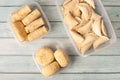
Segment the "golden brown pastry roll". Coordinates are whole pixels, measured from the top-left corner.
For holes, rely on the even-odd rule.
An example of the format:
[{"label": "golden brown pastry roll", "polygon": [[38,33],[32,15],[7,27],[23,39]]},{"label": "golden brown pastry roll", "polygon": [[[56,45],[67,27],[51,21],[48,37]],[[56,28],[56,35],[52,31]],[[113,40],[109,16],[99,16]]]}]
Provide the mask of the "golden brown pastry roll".
[{"label": "golden brown pastry roll", "polygon": [[12,29],[19,41],[21,41],[21,42],[26,40],[27,36],[27,34],[24,28],[24,24],[23,26],[22,22],[18,21],[19,22],[14,22],[11,27],[12,27]]},{"label": "golden brown pastry roll", "polygon": [[57,72],[59,71],[60,67],[58,63],[59,62],[54,61],[54,62],[46,66],[42,69],[42,74],[47,77],[51,76]]},{"label": "golden brown pastry roll", "polygon": [[42,48],[37,51],[36,55],[36,59],[37,63],[44,66],[50,64],[54,59],[54,53],[50,48],[44,47],[46,48]]},{"label": "golden brown pastry roll", "polygon": [[55,58],[61,67],[65,67],[69,65],[69,61],[68,57],[65,52],[61,49],[57,49],[59,50],[56,50],[54,54]]},{"label": "golden brown pastry roll", "polygon": [[45,24],[43,19],[41,18],[40,18],[36,20],[31,23],[25,27],[25,29],[27,33],[35,31],[35,30],[44,24]]},{"label": "golden brown pastry roll", "polygon": [[44,35],[48,32],[48,29],[44,26],[43,26],[38,29],[32,32],[28,35],[28,40],[31,41],[32,41]]},{"label": "golden brown pastry roll", "polygon": [[11,16],[13,22],[22,20],[24,18],[32,11],[28,5],[26,5],[24,6],[15,12],[12,13]]},{"label": "golden brown pastry roll", "polygon": [[41,16],[41,14],[39,10],[36,9],[33,11],[22,20],[23,24],[26,25],[30,24],[31,22],[35,20]]}]

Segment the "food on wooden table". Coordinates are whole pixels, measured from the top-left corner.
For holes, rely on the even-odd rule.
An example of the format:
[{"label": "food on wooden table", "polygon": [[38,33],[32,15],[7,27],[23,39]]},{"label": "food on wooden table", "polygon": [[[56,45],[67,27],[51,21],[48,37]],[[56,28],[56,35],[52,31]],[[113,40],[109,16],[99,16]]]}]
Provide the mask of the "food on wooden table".
[{"label": "food on wooden table", "polygon": [[79,50],[81,50],[82,54],[84,55],[93,45],[94,49],[98,48],[100,45],[108,41],[110,39],[107,36],[107,31],[103,21],[102,16],[101,16],[95,12],[95,4],[94,0],[65,0],[62,6],[62,10],[64,18],[64,21],[68,27],[69,31]]},{"label": "food on wooden table", "polygon": [[44,26],[41,27],[34,31],[28,34],[28,41],[32,41],[44,35],[48,32],[48,29]]},{"label": "food on wooden table", "polygon": [[87,21],[91,18],[92,14],[92,10],[90,6],[88,4],[84,3],[79,3],[78,7],[80,10],[82,14],[81,13],[81,17],[85,19]]},{"label": "food on wooden table", "polygon": [[69,25],[70,29],[74,28],[72,27],[78,24],[77,20],[76,20],[72,17],[71,13],[68,13],[64,19],[64,21]]},{"label": "food on wooden table", "polygon": [[45,47],[46,48],[42,48],[37,51],[36,56],[37,63],[39,63],[39,64],[44,66],[50,64],[54,59],[54,53],[52,49]]},{"label": "food on wooden table", "polygon": [[11,27],[13,30],[13,31],[18,39],[18,40],[22,42],[26,40],[27,38],[27,34],[24,27],[25,27],[22,22],[19,21],[17,22],[12,23]]},{"label": "food on wooden table", "polygon": [[86,45],[82,46],[84,47],[79,46],[81,50],[81,51],[84,55],[92,45],[93,43],[93,42],[88,42],[90,43],[86,43]]},{"label": "food on wooden table", "polygon": [[55,60],[58,62],[61,67],[67,67],[68,66],[70,62],[69,58],[65,52],[65,51],[61,49],[57,49],[54,53]]},{"label": "food on wooden table", "polygon": [[109,38],[105,36],[102,36],[100,37],[96,40],[95,41],[93,44],[94,49],[95,49],[100,45],[109,40]]},{"label": "food on wooden table", "polygon": [[[81,51],[84,55],[92,45],[97,38],[98,38],[97,35],[96,35],[93,33],[89,33],[85,35],[85,39],[81,44],[79,47],[80,50],[81,48]],[[90,45],[91,45],[91,46],[90,47]]]},{"label": "food on wooden table", "polygon": [[101,29],[102,27],[101,22],[101,18],[99,18],[95,20],[92,24],[92,30],[96,35],[101,36],[102,36]]},{"label": "food on wooden table", "polygon": [[[63,7],[64,5],[63,10],[63,11],[67,12],[65,11],[71,11],[72,13],[73,9],[74,11],[79,2],[79,0],[70,0],[66,3],[63,3]],[[66,2],[67,0],[64,1]],[[64,10],[65,9],[67,10]]]},{"label": "food on wooden table", "polygon": [[54,61],[54,62],[46,66],[42,69],[42,74],[47,77],[48,77],[54,74],[59,71],[60,67],[57,61]]},{"label": "food on wooden table", "polygon": [[73,30],[70,30],[70,33],[73,38],[75,41],[76,42],[81,43],[84,39],[82,35],[81,35],[77,32]]},{"label": "food on wooden table", "polygon": [[47,47],[42,47],[44,48],[41,48],[37,51],[35,56],[36,60],[37,63],[41,65],[43,66],[41,67],[43,67],[41,72],[44,76],[48,77],[53,75],[54,74],[59,71],[60,67],[62,68],[63,67],[67,67],[68,66],[70,62],[69,58],[65,52],[61,49],[54,50],[56,51],[54,53],[53,50]]},{"label": "food on wooden table", "polygon": [[72,0],[65,0],[63,4],[64,5],[65,5],[71,1]]},{"label": "food on wooden table", "polygon": [[72,13],[74,17],[75,15],[75,19],[76,18],[82,17],[80,15],[82,14],[77,6],[72,12],[74,13]]},{"label": "food on wooden table", "polygon": [[38,18],[40,19],[37,19],[25,27],[25,29],[27,33],[32,32],[39,28],[41,26],[45,24],[44,20],[42,18]]},{"label": "food on wooden table", "polygon": [[11,16],[13,22],[22,20],[24,18],[32,11],[30,7],[27,5],[24,6],[15,12],[12,13]]},{"label": "food on wooden table", "polygon": [[91,32],[92,22],[92,20],[91,20],[88,22],[83,26],[81,27],[76,31],[78,32],[82,35],[83,35],[87,34]]},{"label": "food on wooden table", "polygon": [[29,40],[27,41],[32,41],[38,38],[43,36],[44,35],[48,32],[48,26],[47,26],[45,21],[44,20],[44,16],[42,16],[42,13],[37,9],[33,9],[33,10],[29,7],[31,6],[26,5],[24,6],[15,12],[14,11],[11,15],[12,21],[13,19],[12,27],[13,27],[12,29],[15,33],[20,42],[26,41]]},{"label": "food on wooden table", "polygon": [[34,10],[22,20],[23,24],[26,25],[30,24],[32,22],[41,16],[41,14],[39,10],[36,9]]},{"label": "food on wooden table", "polygon": [[54,55],[56,60],[59,64],[61,67],[65,67],[69,65],[69,61],[68,57],[65,52],[61,49],[59,49],[55,51]]}]

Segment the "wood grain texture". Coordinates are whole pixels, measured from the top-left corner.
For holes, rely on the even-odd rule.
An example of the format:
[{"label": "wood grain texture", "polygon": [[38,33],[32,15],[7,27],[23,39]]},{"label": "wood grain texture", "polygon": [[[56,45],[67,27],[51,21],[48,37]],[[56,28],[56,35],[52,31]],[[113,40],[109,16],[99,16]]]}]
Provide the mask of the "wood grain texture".
[{"label": "wood grain texture", "polygon": [[[54,0],[22,0],[18,1],[14,0],[8,1],[10,0],[2,0],[0,4],[0,6],[20,6],[25,4],[28,3],[35,1],[40,2],[41,5],[56,5],[56,1]],[[102,1],[104,5],[114,5],[114,6],[119,4],[120,6],[120,1],[118,0],[108,0],[110,1],[106,0],[100,0]],[[61,4],[64,0],[59,0]]]},{"label": "wood grain texture", "polygon": [[[67,37],[68,37],[65,29],[64,30],[64,25],[63,27],[62,22],[52,22],[50,23],[51,25],[51,29],[50,33],[45,37],[48,38],[52,37],[50,38],[54,37],[52,38],[57,37],[62,37],[60,38],[64,37],[62,38]],[[6,37],[10,38],[8,37],[13,38],[13,36],[12,32],[10,28],[11,26],[7,23],[0,23],[0,27],[1,25],[0,30],[0,34],[1,32],[0,37],[4,38],[2,37],[6,38],[4,37],[8,38]]]},{"label": "wood grain texture", "polygon": [[[57,8],[58,7],[52,6],[42,6],[43,9],[47,16],[50,22],[51,21],[62,21],[58,13]],[[118,7],[105,7],[106,11],[107,11],[109,16],[112,22],[113,21],[120,21],[120,14],[119,16],[120,12],[120,8]],[[8,21],[9,16],[11,12],[15,11],[17,9],[21,7],[0,7],[0,11],[5,14],[0,14],[0,22],[4,22],[3,21],[5,22]]]},{"label": "wood grain texture", "polygon": [[39,74],[0,74],[0,76],[3,76],[1,77],[0,78],[2,80],[79,80],[77,79],[82,80],[94,80],[92,79],[99,80],[108,80],[106,79],[111,80],[119,80],[120,78],[120,74],[59,74],[49,78],[45,78],[43,75]]},{"label": "wood grain texture", "polygon": [[[90,73],[88,74],[97,73],[95,74],[100,73],[98,74],[102,73],[100,74],[105,73],[120,73],[120,56],[90,56],[86,58],[82,58],[78,56],[70,56],[71,61],[71,65],[66,68],[60,70],[60,73],[66,73],[64,74],[75,73],[75,74],[82,73]],[[33,60],[32,56],[0,56],[0,73],[39,73],[39,71],[36,66]]]},{"label": "wood grain texture", "polygon": [[[60,21],[60,19],[59,15],[57,11],[57,8],[54,6],[43,6],[42,8],[46,14],[49,20],[52,21]],[[0,22],[4,21],[8,21],[9,17],[10,14],[16,10],[20,8],[21,7],[0,7],[0,11],[3,11],[1,12],[5,14],[0,14],[0,19],[1,17]],[[49,13],[48,14],[48,12],[49,12]],[[55,18],[55,16],[56,16],[56,17]]]},{"label": "wood grain texture", "polygon": [[[50,39],[42,39],[37,42],[33,42],[33,43],[29,45],[27,44],[21,45],[23,44],[19,45],[15,40],[16,39],[0,39],[0,44],[1,42],[0,49],[0,55],[4,55],[11,56],[18,55],[22,56],[27,55],[31,56],[35,51],[41,47],[43,47],[45,45],[50,46],[52,42],[53,48],[54,46],[54,45],[58,46],[61,45],[65,47],[62,47],[66,50],[67,54],[72,55],[78,55],[75,50],[70,40],[68,39],[63,39],[65,38],[61,39],[58,38],[54,39],[56,38],[52,39],[54,38]],[[120,44],[119,46],[120,42],[120,39],[118,39],[117,43],[116,43],[112,46],[108,48],[110,49],[105,49],[102,51],[92,54],[94,56],[110,56],[114,55],[112,56],[118,56],[116,55],[120,56],[119,51],[120,53]],[[60,43],[58,44],[57,45],[55,44],[53,44],[57,41],[56,40]]]},{"label": "wood grain texture", "polygon": [[[51,32],[44,38],[54,38],[58,37],[59,38],[63,38],[68,37],[68,34],[66,32],[65,27],[64,27],[62,22],[50,22],[51,26]],[[0,27],[1,25],[0,30],[0,34],[1,32],[0,37],[5,38],[13,38],[13,35],[10,29],[10,25],[7,24],[9,23],[0,23]],[[117,29],[120,27],[119,22],[112,22],[114,29],[118,38],[120,38],[120,31]]]}]

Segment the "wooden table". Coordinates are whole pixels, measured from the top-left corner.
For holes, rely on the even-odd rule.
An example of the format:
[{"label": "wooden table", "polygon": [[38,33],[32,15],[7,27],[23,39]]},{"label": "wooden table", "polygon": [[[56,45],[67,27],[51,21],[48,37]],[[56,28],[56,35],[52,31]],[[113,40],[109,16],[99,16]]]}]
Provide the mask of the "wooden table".
[{"label": "wooden table", "polygon": [[[52,40],[56,39],[64,43],[69,52],[68,53],[70,56],[72,63],[71,61],[71,65],[63,70],[61,70],[59,74],[58,74],[53,77],[49,78],[51,80],[120,80],[120,31],[116,29],[119,27],[120,27],[120,0],[102,0],[103,3],[106,9],[111,20],[117,36],[118,40],[116,44],[112,46],[108,49],[106,51],[94,54],[86,58],[83,58],[77,55],[73,47],[69,41],[68,36],[66,33],[59,16],[55,5],[55,0],[51,0],[47,3],[40,3],[48,18],[52,26],[52,31],[43,39],[40,41],[45,41],[49,39],[52,41]],[[30,47],[29,48],[24,46],[19,46],[14,39],[10,29],[7,23],[7,18],[10,12],[15,9],[21,6],[26,3],[34,1],[34,0],[0,0],[0,80],[43,80],[45,79],[43,75],[41,75],[38,69],[37,69],[32,57],[33,51],[34,53],[34,48]]]}]

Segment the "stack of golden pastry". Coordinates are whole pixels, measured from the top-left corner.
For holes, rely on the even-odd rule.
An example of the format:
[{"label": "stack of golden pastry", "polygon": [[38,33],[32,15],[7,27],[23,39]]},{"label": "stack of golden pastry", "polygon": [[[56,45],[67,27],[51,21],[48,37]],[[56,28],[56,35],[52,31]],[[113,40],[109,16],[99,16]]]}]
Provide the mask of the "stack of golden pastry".
[{"label": "stack of golden pastry", "polygon": [[45,76],[48,77],[54,74],[60,70],[60,67],[64,67],[68,66],[69,62],[69,59],[65,52],[61,49],[57,49],[55,52],[51,49],[47,47],[43,47],[45,48],[41,48],[37,51],[36,55],[36,59],[37,63],[43,66],[42,71],[41,69],[41,73]]},{"label": "stack of golden pastry", "polygon": [[20,42],[27,41],[25,40],[31,41],[36,39],[42,36],[48,32],[48,30],[45,25],[45,23],[42,17],[40,16],[42,16],[39,10],[37,9],[32,10],[28,5],[26,5],[24,6],[15,12],[12,13],[11,16],[13,22],[11,26],[13,31]]},{"label": "stack of golden pastry", "polygon": [[65,0],[62,6],[62,10],[64,18],[64,21],[69,28],[68,28],[70,33],[76,44],[79,49],[79,51],[80,49],[83,55],[92,47],[92,44],[94,49],[95,49],[101,45],[102,44],[109,40],[108,35],[107,37],[107,32],[103,21],[102,16],[98,15],[95,11],[95,4],[94,0]]}]

